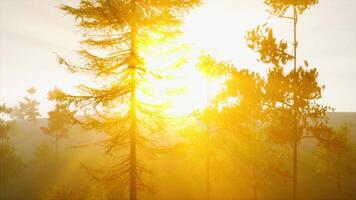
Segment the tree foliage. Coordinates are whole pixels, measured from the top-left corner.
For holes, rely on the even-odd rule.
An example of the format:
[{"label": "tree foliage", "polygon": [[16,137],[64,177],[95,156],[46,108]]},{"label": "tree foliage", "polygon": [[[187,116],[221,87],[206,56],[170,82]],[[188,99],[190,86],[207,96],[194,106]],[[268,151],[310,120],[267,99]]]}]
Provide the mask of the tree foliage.
[{"label": "tree foliage", "polygon": [[278,16],[283,16],[287,10],[291,7],[295,7],[295,8],[298,13],[298,14],[302,14],[305,10],[319,3],[319,0],[265,0],[265,4],[266,4],[271,7],[271,13]]},{"label": "tree foliage", "polygon": [[48,120],[48,127],[41,127],[42,131],[49,136],[63,138],[68,137],[67,132],[68,134],[68,125],[69,125],[76,122],[76,121],[74,117],[75,112],[69,110],[67,105],[65,104],[56,104],[54,110],[48,112],[49,117]]},{"label": "tree foliage", "polygon": [[1,105],[0,106],[0,197],[6,197],[7,186],[10,180],[15,177],[18,177],[23,168],[23,164],[21,160],[16,154],[15,149],[11,143],[10,144],[9,138],[7,134],[10,127],[6,121],[2,118],[6,115],[10,115],[11,109],[4,104],[3,104]]},{"label": "tree foliage", "polygon": [[344,123],[344,124],[336,129],[333,129],[333,132],[319,145],[317,161],[317,172],[324,175],[328,177],[335,177],[336,182],[336,186],[339,192],[342,188],[342,180],[345,175],[356,175],[356,167],[355,147],[353,147],[349,140],[349,135],[352,124],[348,123]]},{"label": "tree foliage", "polygon": [[56,153],[58,153],[58,140],[63,138],[67,138],[68,136],[68,126],[76,122],[76,120],[74,117],[75,112],[71,111],[68,109],[68,105],[59,103],[55,106],[54,110],[48,112],[49,117],[48,120],[48,127],[41,127],[41,129],[43,133],[52,137],[55,138],[56,148]]},{"label": "tree foliage", "polygon": [[39,103],[38,101],[34,99],[34,94],[36,93],[36,89],[33,87],[30,88],[25,91],[27,92],[29,96],[27,96],[23,97],[23,100],[19,102],[19,104],[13,108],[12,116],[16,119],[21,120],[35,121],[40,115],[39,111],[38,110]]},{"label": "tree foliage", "polygon": [[79,53],[83,62],[79,64],[74,64],[59,56],[58,60],[60,64],[64,64],[67,70],[73,73],[82,73],[87,74],[96,80],[94,86],[84,85],[79,85],[80,95],[69,95],[57,89],[50,93],[50,98],[73,105],[86,116],[82,123],[89,127],[101,130],[108,134],[109,138],[104,141],[107,151],[113,153],[120,151],[124,156],[106,176],[99,178],[110,181],[126,180],[126,175],[130,174],[130,199],[136,199],[136,181],[140,181],[138,186],[142,188],[143,184],[137,176],[143,169],[136,161],[136,147],[143,147],[152,146],[152,141],[147,138],[148,133],[156,126],[153,120],[159,114],[156,110],[157,106],[149,103],[141,97],[148,93],[147,86],[148,80],[152,80],[157,72],[148,68],[142,56],[142,49],[148,46],[174,37],[180,32],[179,27],[182,23],[183,15],[188,11],[199,4],[201,0],[187,0],[183,1],[173,0],[133,0],[129,1],[119,0],[81,0],[77,7],[62,5],[61,10],[75,17],[78,26],[83,33],[82,47]]}]

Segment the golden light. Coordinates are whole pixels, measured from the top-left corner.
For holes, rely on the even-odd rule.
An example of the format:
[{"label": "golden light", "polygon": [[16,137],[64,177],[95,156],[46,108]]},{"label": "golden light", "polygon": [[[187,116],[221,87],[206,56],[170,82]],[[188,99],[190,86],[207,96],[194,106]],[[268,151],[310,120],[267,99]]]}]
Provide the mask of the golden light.
[{"label": "golden light", "polygon": [[157,103],[161,103],[168,102],[169,105],[167,110],[167,114],[177,117],[187,115],[194,111],[205,109],[209,104],[209,100],[219,93],[222,87],[222,80],[217,80],[211,81],[201,72],[195,66],[198,62],[200,52],[188,47],[183,47],[173,54],[169,53],[165,54],[156,54],[151,52],[159,52],[157,51],[151,51],[146,51],[144,55],[145,65],[154,71],[164,69],[171,66],[177,66],[172,77],[169,75],[161,80],[157,80],[153,79],[149,81],[155,94],[159,96]]}]

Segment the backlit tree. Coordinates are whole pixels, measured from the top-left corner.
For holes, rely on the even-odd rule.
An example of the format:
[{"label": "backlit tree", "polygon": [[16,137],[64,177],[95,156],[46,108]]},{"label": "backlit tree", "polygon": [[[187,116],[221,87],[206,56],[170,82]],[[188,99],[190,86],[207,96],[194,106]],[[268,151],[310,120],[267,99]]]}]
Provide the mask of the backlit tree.
[{"label": "backlit tree", "polygon": [[39,111],[38,110],[39,102],[35,100],[34,95],[36,93],[36,89],[33,87],[30,88],[25,91],[28,93],[28,96],[23,97],[23,100],[19,102],[19,105],[14,108],[11,114],[12,114],[13,118],[21,120],[35,121],[40,115]]},{"label": "backlit tree", "polygon": [[55,139],[55,152],[57,158],[58,156],[58,144],[60,139],[67,138],[68,136],[68,126],[74,123],[75,123],[74,112],[68,110],[68,106],[65,104],[56,104],[55,109],[51,111],[48,112],[49,117],[48,120],[48,127],[41,127],[43,133],[52,137]]},{"label": "backlit tree", "polygon": [[7,197],[7,192],[6,194],[8,184],[10,179],[18,176],[21,171],[23,164],[21,160],[16,154],[15,149],[11,143],[10,144],[9,138],[7,134],[10,128],[7,121],[5,121],[4,117],[10,113],[11,109],[4,104],[0,105],[0,197],[5,198]]},{"label": "backlit tree", "polygon": [[[143,98],[148,80],[159,77],[156,72],[147,67],[142,56],[142,49],[150,45],[168,40],[180,33],[178,26],[182,24],[183,14],[199,4],[201,0],[81,0],[77,7],[65,5],[61,6],[62,10],[75,17],[78,27],[82,30],[84,38],[81,42],[82,48],[79,52],[83,62],[79,64],[73,64],[59,56],[59,63],[64,64],[69,71],[75,73],[86,73],[95,80],[93,85],[79,85],[80,95],[70,95],[58,90],[53,91],[50,96],[54,99],[73,105],[85,115],[86,119],[83,123],[94,128],[102,130],[109,135],[109,139],[104,141],[108,152],[120,152],[121,158],[105,179],[110,180],[121,180],[130,184],[130,200],[137,199],[137,186],[142,186],[138,175],[144,168],[138,163],[139,149],[143,147],[152,146],[152,142],[148,137],[149,133],[154,126],[153,119],[158,114],[154,111],[156,106],[149,103]],[[129,180],[125,179],[126,175],[129,175]]]},{"label": "backlit tree", "polygon": [[349,140],[349,135],[352,124],[346,123],[336,129],[334,129],[332,133],[327,136],[323,142],[319,145],[318,158],[318,167],[317,169],[319,173],[327,175],[329,177],[335,177],[336,183],[336,187],[339,195],[341,194],[343,178],[346,175],[356,175],[356,163],[355,150]]},{"label": "backlit tree", "polygon": [[[260,54],[260,61],[271,66],[266,83],[266,109],[268,109],[270,125],[269,130],[269,136],[270,140],[276,143],[291,145],[293,153],[293,200],[297,199],[297,171],[298,145],[303,138],[310,137],[314,137],[322,141],[324,136],[328,135],[331,131],[327,124],[326,113],[330,108],[317,103],[317,100],[321,98],[324,87],[317,82],[318,73],[316,68],[311,68],[306,60],[302,66],[297,67],[297,29],[298,15],[303,13],[306,9],[318,3],[318,0],[266,0],[265,3],[271,8],[270,13],[275,16],[293,21],[293,49],[291,54],[288,48],[288,42],[284,40],[279,41],[274,37],[273,30],[264,24],[248,32],[246,38],[248,47],[252,49]],[[293,61],[292,70],[288,70],[288,63]],[[293,16],[287,16],[290,10]]]}]

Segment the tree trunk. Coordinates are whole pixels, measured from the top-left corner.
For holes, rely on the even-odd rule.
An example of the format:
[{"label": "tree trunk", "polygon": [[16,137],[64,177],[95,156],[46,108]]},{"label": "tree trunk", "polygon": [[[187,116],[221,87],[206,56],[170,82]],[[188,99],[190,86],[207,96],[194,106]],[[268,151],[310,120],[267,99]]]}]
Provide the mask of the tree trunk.
[{"label": "tree trunk", "polygon": [[55,154],[57,161],[58,159],[58,132],[56,132],[55,139]]},{"label": "tree trunk", "polygon": [[339,167],[337,169],[337,190],[340,195],[341,187],[341,175]]},{"label": "tree trunk", "polygon": [[[5,199],[6,187],[5,185],[6,183],[5,166],[6,168],[5,162],[4,160],[0,160],[0,185],[1,183],[0,187],[1,191],[0,192],[0,197],[4,197]],[[1,145],[4,146],[5,144],[5,139],[1,138],[0,137],[1,141]]]},{"label": "tree trunk", "polygon": [[298,144],[296,140],[293,144],[293,200],[296,200],[297,198],[297,177],[298,179],[297,172],[297,164],[298,148]]},{"label": "tree trunk", "polygon": [[207,193],[207,200],[210,200],[210,139],[209,126],[207,129],[207,145],[206,143],[207,147],[206,146],[207,150],[207,158],[206,162],[207,178],[206,182],[207,181],[206,185],[207,189],[206,187]]},{"label": "tree trunk", "polygon": [[[294,115],[295,119],[294,126],[294,133],[293,152],[293,200],[296,200],[297,198],[297,177],[298,179],[297,172],[297,166],[298,146],[298,140],[297,125],[298,127],[297,120],[297,113],[298,111],[296,107],[296,98],[294,93]],[[294,51],[294,58],[293,69],[296,73],[297,67],[297,22],[298,18],[297,11],[295,6],[293,6],[293,16],[294,14],[293,20],[293,24],[294,30],[293,28],[294,41],[293,45]]]},{"label": "tree trunk", "polygon": [[257,178],[255,166],[255,162],[254,165],[254,166],[252,170],[253,170],[253,199],[256,200],[257,200]]},{"label": "tree trunk", "polygon": [[[210,120],[211,119],[207,118],[206,125],[206,132],[207,136],[206,145],[207,154],[206,167],[207,179],[206,188],[207,196],[207,200],[210,200],[211,196],[210,172],[211,174],[210,165],[211,161],[210,160],[211,147],[210,142]],[[207,85],[207,103],[209,106],[210,98],[210,87],[208,83]]]},{"label": "tree trunk", "polygon": [[135,0],[131,0],[131,15],[132,13],[131,20],[131,55],[133,59],[130,64],[131,80],[131,84],[130,111],[131,124],[130,129],[130,200],[137,200],[137,183],[136,185],[137,177],[136,154],[136,125],[137,127],[136,120],[136,66],[136,38],[137,29],[136,24],[136,4]]}]

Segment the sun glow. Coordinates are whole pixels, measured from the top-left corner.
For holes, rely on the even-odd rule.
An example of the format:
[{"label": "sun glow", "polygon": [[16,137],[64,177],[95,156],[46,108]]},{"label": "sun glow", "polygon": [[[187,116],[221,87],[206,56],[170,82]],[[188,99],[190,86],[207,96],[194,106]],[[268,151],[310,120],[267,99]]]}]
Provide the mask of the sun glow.
[{"label": "sun glow", "polygon": [[[142,50],[142,54],[144,62],[149,71],[159,71],[158,74],[162,72],[164,77],[158,80],[155,78],[150,79],[151,91],[156,97],[147,101],[159,104],[168,104],[167,114],[173,116],[179,117],[188,115],[192,112],[202,110],[209,105],[209,101],[217,95],[221,90],[223,81],[218,79],[210,80],[196,66],[199,62],[199,58],[204,50],[204,46],[197,44],[207,40],[212,37],[211,33],[205,36],[200,32],[202,21],[202,13],[194,13],[186,18],[183,28],[183,35],[176,40],[165,41],[164,45],[155,45],[149,44]],[[165,69],[169,70],[171,74],[165,74]],[[175,68],[172,73],[172,68]]]},{"label": "sun glow", "polygon": [[152,79],[151,82],[153,93],[158,94],[161,103],[167,102],[168,104],[167,114],[174,116],[184,116],[196,111],[206,108],[209,104],[209,99],[212,99],[222,89],[222,81],[218,80],[210,81],[196,66],[199,59],[199,52],[193,50],[185,46],[186,47],[178,49],[179,55],[176,51],[174,54],[155,54],[151,52],[160,52],[158,51],[150,51],[145,53],[144,57],[145,63],[148,68],[153,69],[153,71],[171,67],[171,66],[176,67],[173,71],[173,76],[167,75],[167,77],[159,80]]}]

